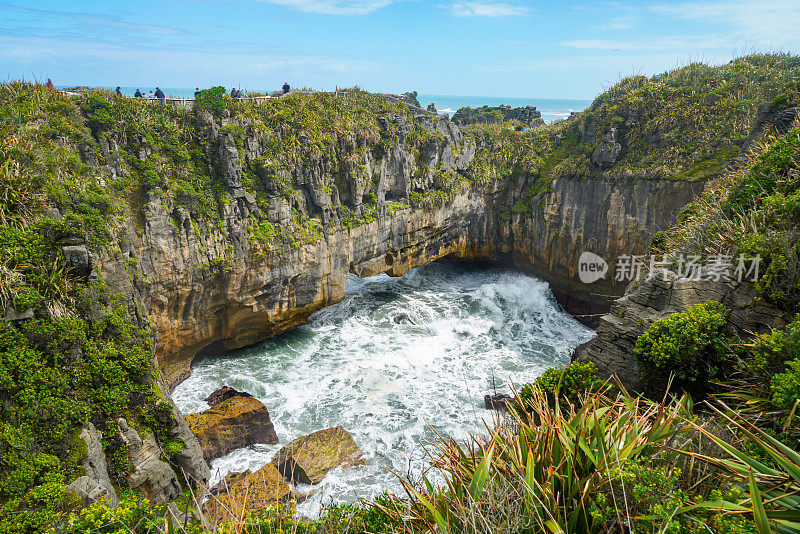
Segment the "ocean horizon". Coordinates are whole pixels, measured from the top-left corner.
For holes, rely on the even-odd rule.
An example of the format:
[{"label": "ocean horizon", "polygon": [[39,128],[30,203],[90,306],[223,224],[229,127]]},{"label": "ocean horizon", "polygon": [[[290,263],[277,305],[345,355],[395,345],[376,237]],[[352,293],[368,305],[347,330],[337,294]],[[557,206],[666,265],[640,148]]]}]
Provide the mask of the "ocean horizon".
[{"label": "ocean horizon", "polygon": [[[419,93],[417,98],[423,108],[433,103],[439,113],[447,113],[452,116],[459,108],[466,107],[496,106],[505,105],[516,107],[535,106],[542,114],[543,120],[548,124],[554,121],[568,117],[571,112],[581,111],[589,106],[593,100],[534,97],[475,96],[463,95],[446,95]],[[161,87],[166,96],[172,98],[193,98],[195,88],[181,88]],[[125,96],[133,96],[137,88],[147,93],[156,87],[145,87],[125,86],[120,89]],[[245,92],[266,93],[276,89],[241,89]],[[100,88],[113,91],[116,87],[109,87],[101,86]],[[68,86],[56,86],[62,88]]]}]

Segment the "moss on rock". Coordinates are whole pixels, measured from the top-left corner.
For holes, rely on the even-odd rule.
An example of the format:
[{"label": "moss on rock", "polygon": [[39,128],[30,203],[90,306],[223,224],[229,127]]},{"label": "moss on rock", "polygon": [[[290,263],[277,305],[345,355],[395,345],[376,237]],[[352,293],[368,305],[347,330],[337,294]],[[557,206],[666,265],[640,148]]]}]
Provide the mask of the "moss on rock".
[{"label": "moss on rock", "polygon": [[185,419],[190,429],[197,437],[203,451],[204,458],[208,461],[221,457],[236,449],[259,443],[275,444],[279,441],[266,406],[255,398],[236,395],[199,414],[186,415]]},{"label": "moss on rock", "polygon": [[329,471],[337,467],[348,467],[366,464],[361,451],[349,433],[341,427],[334,427],[315,432],[309,435],[297,438],[278,452],[271,462],[284,476],[293,481],[308,484],[318,484]]}]

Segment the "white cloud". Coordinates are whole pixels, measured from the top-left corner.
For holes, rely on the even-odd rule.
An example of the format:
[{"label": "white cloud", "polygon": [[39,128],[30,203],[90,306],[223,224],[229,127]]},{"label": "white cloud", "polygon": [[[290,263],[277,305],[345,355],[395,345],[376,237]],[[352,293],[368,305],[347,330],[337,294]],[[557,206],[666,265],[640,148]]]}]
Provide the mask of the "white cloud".
[{"label": "white cloud", "polygon": [[370,14],[395,2],[395,0],[260,0],[260,1],[292,8],[305,13],[332,15],[354,16]]},{"label": "white cloud", "polygon": [[690,0],[657,4],[649,6],[653,12],[678,19],[727,24],[736,33],[732,37],[742,40],[747,40],[751,46],[797,45],[800,41],[798,29],[800,26],[800,3],[796,0],[763,0],[756,2],[745,0]]},{"label": "white cloud", "polygon": [[455,2],[447,6],[452,15],[460,17],[470,17],[474,16],[485,17],[500,17],[524,15],[530,12],[530,8],[512,3],[476,0],[474,1],[465,1]]},{"label": "white cloud", "polygon": [[596,39],[587,39],[564,41],[559,44],[572,48],[587,50],[673,50],[677,51],[688,50],[716,49],[727,46],[730,42],[728,36],[719,34],[699,35],[670,35],[646,39],[618,40]]}]

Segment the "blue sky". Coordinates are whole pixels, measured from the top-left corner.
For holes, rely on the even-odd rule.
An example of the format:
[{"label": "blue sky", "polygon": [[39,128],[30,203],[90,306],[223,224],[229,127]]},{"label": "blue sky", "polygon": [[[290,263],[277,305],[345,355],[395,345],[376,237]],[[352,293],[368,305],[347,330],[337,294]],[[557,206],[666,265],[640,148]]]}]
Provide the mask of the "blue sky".
[{"label": "blue sky", "polygon": [[358,85],[373,91],[400,92],[408,90],[438,94],[563,98],[591,98],[624,75],[653,74],[697,60],[718,64],[749,51],[800,51],[800,0],[726,1],[553,2],[504,0],[124,0],[85,1],[13,0],[0,3],[0,76],[11,79],[52,77],[56,84],[186,87],[220,85],[257,89],[277,89],[283,82],[322,89]]}]

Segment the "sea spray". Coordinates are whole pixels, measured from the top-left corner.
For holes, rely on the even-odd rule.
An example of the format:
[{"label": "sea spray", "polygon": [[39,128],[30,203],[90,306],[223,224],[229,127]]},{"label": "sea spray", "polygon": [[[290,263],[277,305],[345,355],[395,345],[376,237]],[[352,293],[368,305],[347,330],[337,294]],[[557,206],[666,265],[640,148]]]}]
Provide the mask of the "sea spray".
[{"label": "sea spray", "polygon": [[[328,475],[313,498],[301,505],[301,512],[314,515],[323,501],[371,497],[385,490],[399,491],[401,487],[392,473],[421,472],[427,465],[421,445],[434,437],[430,427],[459,439],[480,431],[493,415],[483,408],[483,395],[492,391],[492,377],[500,391],[509,391],[509,383],[521,384],[533,380],[550,366],[567,364],[571,350],[594,334],[561,310],[543,281],[506,270],[481,270],[464,265],[438,262],[393,279],[383,275],[362,280],[352,276],[347,281],[345,300],[312,316],[308,324],[249,349],[201,361],[194,366],[191,377],[178,386],[172,397],[184,413],[200,412],[208,407],[202,399],[223,384],[252,393],[267,405],[281,442],[275,446],[261,445],[234,452],[211,463],[213,480],[218,480],[228,472],[256,469],[268,461],[278,449],[296,437],[339,424],[351,433],[369,462],[368,467],[334,471]],[[392,319],[399,314],[407,314],[416,324],[397,324]]]}]

